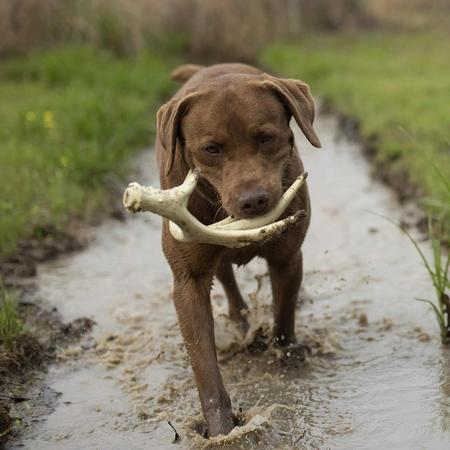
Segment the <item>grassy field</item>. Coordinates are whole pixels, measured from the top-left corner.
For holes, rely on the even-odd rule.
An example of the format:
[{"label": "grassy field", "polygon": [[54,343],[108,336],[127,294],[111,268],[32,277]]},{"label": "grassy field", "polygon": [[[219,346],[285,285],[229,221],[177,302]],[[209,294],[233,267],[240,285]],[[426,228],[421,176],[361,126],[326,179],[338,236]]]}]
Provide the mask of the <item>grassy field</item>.
[{"label": "grassy field", "polygon": [[330,103],[342,113],[360,119],[362,137],[370,138],[376,137],[376,160],[406,172],[413,183],[421,188],[434,214],[442,216],[448,225],[450,218],[450,61],[450,40],[448,34],[427,32],[391,34],[385,32],[307,37],[296,44],[277,44],[266,49],[262,56],[263,62],[285,76],[301,78],[310,84],[314,93]]},{"label": "grassy field", "polygon": [[[168,79],[170,68],[178,63],[175,49],[153,53],[147,51],[132,59],[121,58],[110,53],[87,47],[65,47],[4,61],[0,69],[0,205],[0,257],[14,251],[19,238],[38,235],[48,224],[63,228],[73,216],[87,217],[106,198],[105,180],[124,174],[129,156],[151,142],[155,108],[175,87]],[[314,92],[330,102],[342,112],[360,119],[362,136],[377,138],[377,160],[407,172],[412,182],[420,187],[437,213],[450,217],[450,63],[450,40],[440,33],[390,34],[383,32],[309,37],[297,43],[272,45],[262,53],[262,62],[285,76],[299,77],[311,84]]]},{"label": "grassy field", "polygon": [[66,47],[5,61],[0,68],[0,181],[0,256],[5,256],[15,250],[18,240],[24,237],[39,235],[39,230],[48,225],[64,227],[70,218],[76,216],[85,217],[94,211],[106,195],[105,180],[124,174],[129,156],[151,142],[155,123],[155,109],[174,87],[167,77],[171,67],[176,64],[175,58],[160,51],[158,55],[146,52],[132,60],[119,58],[107,52],[85,47]]}]

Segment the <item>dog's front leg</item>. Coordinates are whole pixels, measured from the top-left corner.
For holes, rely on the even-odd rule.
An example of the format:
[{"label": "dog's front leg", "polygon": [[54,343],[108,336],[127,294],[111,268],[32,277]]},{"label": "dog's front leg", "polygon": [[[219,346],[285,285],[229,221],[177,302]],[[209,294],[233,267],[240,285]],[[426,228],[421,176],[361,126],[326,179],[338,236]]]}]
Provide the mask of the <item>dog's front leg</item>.
[{"label": "dog's front leg", "polygon": [[174,298],[179,324],[194,373],[209,436],[228,434],[233,427],[231,404],[229,397],[225,389],[219,369],[217,361],[214,332],[214,327],[210,297],[212,275],[199,277],[186,276],[175,279]]}]

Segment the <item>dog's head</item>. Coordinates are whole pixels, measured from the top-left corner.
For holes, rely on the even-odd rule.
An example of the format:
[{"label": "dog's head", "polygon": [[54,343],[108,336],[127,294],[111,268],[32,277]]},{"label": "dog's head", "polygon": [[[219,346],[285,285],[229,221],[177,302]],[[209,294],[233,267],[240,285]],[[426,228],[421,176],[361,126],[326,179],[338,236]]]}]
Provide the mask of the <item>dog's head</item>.
[{"label": "dog's head", "polygon": [[277,78],[264,74],[227,74],[183,95],[173,99],[158,111],[158,133],[160,141],[167,152],[166,174],[171,171],[176,157],[176,152],[180,151],[183,159],[191,168],[196,167],[201,170],[201,174],[218,192],[223,206],[229,214],[239,218],[247,218],[263,214],[271,209],[279,200],[283,192],[283,179],[286,167],[292,155],[294,139],[289,123],[292,116],[311,144],[320,148],[320,142],[313,128],[314,104],[307,84],[297,80]]}]

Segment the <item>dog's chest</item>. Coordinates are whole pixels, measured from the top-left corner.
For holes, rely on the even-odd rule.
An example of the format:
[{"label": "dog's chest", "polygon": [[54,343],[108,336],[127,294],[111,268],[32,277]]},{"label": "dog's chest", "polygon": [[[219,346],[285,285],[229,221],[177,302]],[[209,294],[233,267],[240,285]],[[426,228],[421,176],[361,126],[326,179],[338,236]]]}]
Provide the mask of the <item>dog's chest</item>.
[{"label": "dog's chest", "polygon": [[238,265],[244,265],[251,261],[254,257],[264,257],[269,250],[269,248],[272,248],[275,242],[280,239],[275,239],[275,240],[265,244],[251,244],[245,247],[234,249],[228,249],[223,253],[222,259]]}]

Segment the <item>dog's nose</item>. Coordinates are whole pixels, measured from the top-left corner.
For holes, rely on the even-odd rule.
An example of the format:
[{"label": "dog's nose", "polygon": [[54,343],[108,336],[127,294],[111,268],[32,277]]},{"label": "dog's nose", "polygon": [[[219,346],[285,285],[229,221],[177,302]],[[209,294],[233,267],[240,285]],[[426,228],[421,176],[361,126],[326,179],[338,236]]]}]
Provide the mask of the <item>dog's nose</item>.
[{"label": "dog's nose", "polygon": [[241,194],[238,200],[238,205],[241,212],[244,216],[255,216],[263,213],[267,210],[269,203],[269,197],[268,193],[265,189],[261,188],[254,188],[256,189],[248,190]]}]

